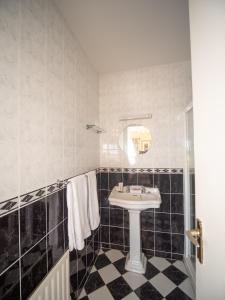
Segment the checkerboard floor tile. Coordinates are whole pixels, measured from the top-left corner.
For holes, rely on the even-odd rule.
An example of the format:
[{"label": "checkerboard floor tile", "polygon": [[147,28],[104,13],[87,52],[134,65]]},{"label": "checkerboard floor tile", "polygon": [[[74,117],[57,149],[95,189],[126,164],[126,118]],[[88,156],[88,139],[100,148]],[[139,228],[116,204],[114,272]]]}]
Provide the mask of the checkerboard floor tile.
[{"label": "checkerboard floor tile", "polygon": [[126,254],[118,250],[101,250],[95,264],[92,269],[91,273],[80,296],[79,300],[118,300],[122,299],[127,300],[164,300],[193,300],[195,299],[190,280],[188,277],[185,267],[182,261],[172,261],[164,258],[152,257],[148,259],[147,266],[145,274],[141,274],[125,271],[125,264]]}]

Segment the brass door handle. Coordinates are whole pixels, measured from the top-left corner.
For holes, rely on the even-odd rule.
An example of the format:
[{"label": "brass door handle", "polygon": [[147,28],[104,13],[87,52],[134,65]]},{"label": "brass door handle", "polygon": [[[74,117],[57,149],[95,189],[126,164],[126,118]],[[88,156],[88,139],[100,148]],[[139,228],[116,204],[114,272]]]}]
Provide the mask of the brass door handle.
[{"label": "brass door handle", "polygon": [[201,264],[202,262],[203,264],[203,236],[202,223],[198,218],[197,220],[197,228],[186,231],[186,234],[190,241],[194,244],[197,249],[197,256]]},{"label": "brass door handle", "polygon": [[198,240],[198,239],[200,235],[200,231],[197,229],[193,229],[191,230],[187,230],[186,233],[190,241],[198,248],[200,247]]}]

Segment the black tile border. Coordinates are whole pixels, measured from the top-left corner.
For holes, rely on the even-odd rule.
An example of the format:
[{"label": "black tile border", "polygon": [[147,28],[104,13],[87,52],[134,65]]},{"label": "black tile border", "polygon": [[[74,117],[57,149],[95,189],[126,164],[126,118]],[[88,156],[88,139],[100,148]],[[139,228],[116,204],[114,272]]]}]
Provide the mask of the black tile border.
[{"label": "black tile border", "polygon": [[183,168],[115,168],[101,167],[97,169],[98,171],[98,173],[140,173],[153,174],[151,173],[158,174],[183,174]]}]

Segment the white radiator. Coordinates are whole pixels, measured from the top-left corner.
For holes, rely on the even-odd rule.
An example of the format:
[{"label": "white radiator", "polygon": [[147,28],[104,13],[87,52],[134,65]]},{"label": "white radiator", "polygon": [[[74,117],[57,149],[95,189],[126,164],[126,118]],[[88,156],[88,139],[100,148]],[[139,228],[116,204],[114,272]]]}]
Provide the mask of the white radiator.
[{"label": "white radiator", "polygon": [[59,261],[49,273],[47,276],[41,283],[30,297],[29,300],[69,300],[70,298],[69,279],[70,281],[69,274],[69,251],[67,251]]}]

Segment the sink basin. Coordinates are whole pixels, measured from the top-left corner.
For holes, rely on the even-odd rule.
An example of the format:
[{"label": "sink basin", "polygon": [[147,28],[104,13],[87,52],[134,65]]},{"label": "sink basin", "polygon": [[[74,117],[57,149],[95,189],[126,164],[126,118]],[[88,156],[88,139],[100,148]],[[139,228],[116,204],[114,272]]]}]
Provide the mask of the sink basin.
[{"label": "sink basin", "polygon": [[117,186],[115,186],[112,191],[109,197],[109,201],[111,205],[119,206],[120,207],[130,210],[139,210],[141,211],[150,208],[159,208],[159,207],[161,203],[161,197],[158,188],[143,188],[143,192],[139,194],[130,193],[129,191],[129,187],[125,187],[125,191],[121,192],[117,190]]},{"label": "sink basin", "polygon": [[129,187],[124,187],[123,192],[119,191],[117,186],[115,186],[110,194],[109,199],[109,204],[113,205],[128,209],[130,222],[129,221],[130,226],[129,230],[130,238],[130,251],[127,256],[125,266],[126,270],[133,272],[144,274],[146,270],[147,259],[141,251],[140,221],[140,211],[150,208],[159,208],[161,203],[161,197],[158,188],[148,188],[135,186]]}]

